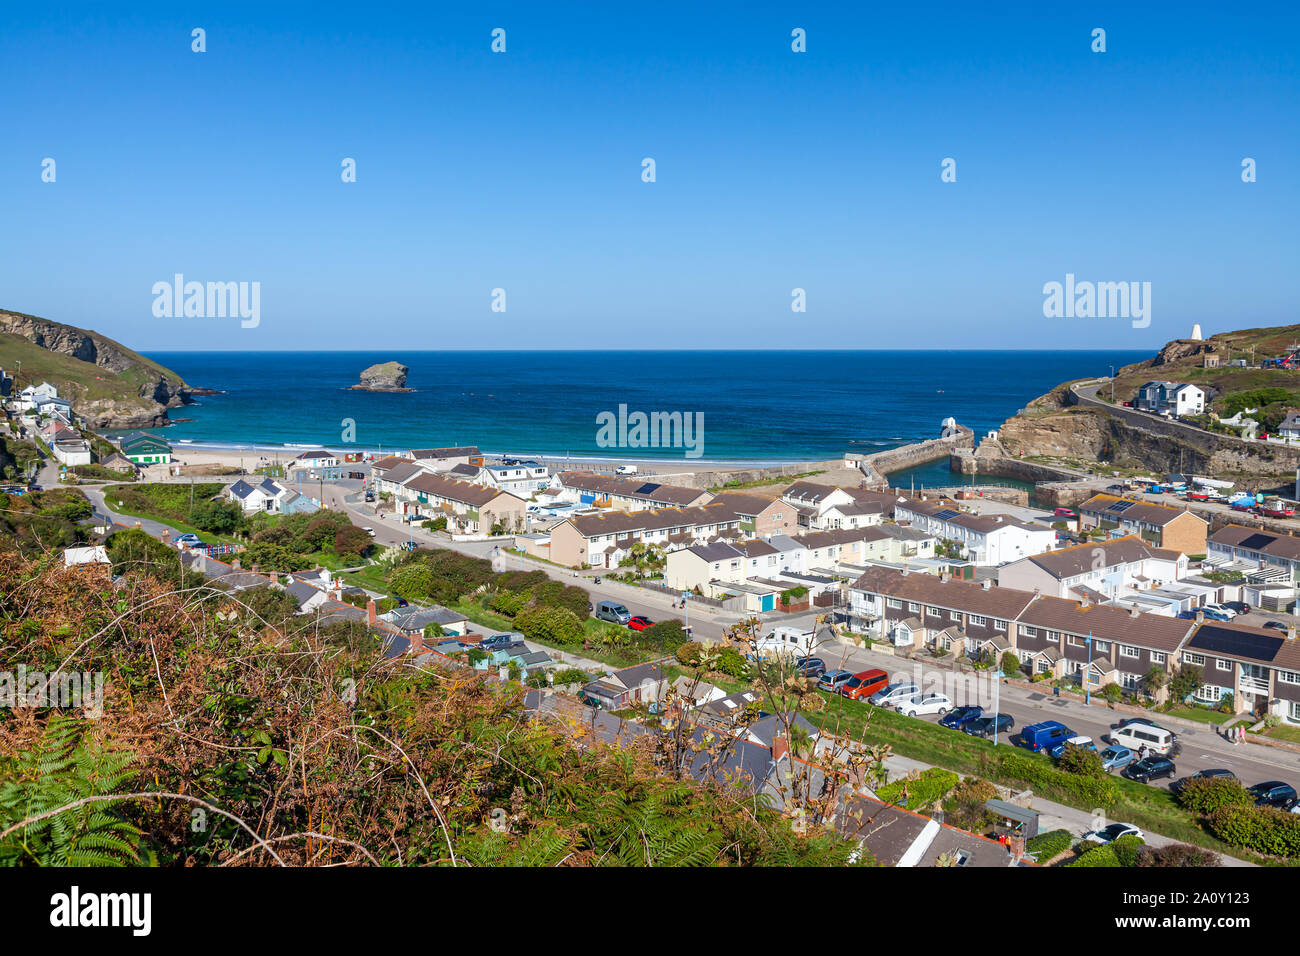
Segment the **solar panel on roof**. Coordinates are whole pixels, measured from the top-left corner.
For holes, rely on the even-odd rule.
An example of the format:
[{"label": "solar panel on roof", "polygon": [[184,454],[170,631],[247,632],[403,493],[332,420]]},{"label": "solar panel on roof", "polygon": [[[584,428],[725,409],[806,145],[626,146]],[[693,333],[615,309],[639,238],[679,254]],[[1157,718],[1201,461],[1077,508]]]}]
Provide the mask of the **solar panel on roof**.
[{"label": "solar panel on roof", "polygon": [[957,516],[961,513],[950,509],[945,509],[936,513],[935,513],[933,517],[940,520],[947,520]]},{"label": "solar panel on roof", "polygon": [[646,483],[638,487],[634,493],[645,494],[650,494],[660,487],[660,484],[656,483]]},{"label": "solar panel on roof", "polygon": [[1221,653],[1252,657],[1258,660],[1271,661],[1280,647],[1285,643],[1285,638],[1254,634],[1211,627],[1202,627],[1189,643],[1188,647]]},{"label": "solar panel on roof", "polygon": [[1119,501],[1110,505],[1105,509],[1109,512],[1119,514],[1129,509],[1136,502],[1130,501]]},{"label": "solar panel on roof", "polygon": [[1255,550],[1260,550],[1267,547],[1277,540],[1275,536],[1262,533],[1255,533],[1240,542],[1237,547]]}]

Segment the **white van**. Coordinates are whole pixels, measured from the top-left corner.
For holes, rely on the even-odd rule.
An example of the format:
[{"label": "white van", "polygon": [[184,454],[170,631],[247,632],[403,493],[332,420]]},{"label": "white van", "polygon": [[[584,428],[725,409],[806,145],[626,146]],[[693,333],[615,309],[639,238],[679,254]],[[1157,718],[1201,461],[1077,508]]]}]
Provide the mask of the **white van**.
[{"label": "white van", "polygon": [[781,626],[758,639],[755,646],[756,654],[747,655],[761,659],[774,656],[784,656],[807,657],[813,654],[818,644],[815,631],[803,631],[795,627]]},{"label": "white van", "polygon": [[625,476],[636,475],[638,471],[638,467],[634,465],[624,464],[625,465],[620,465],[614,470],[617,475]]},{"label": "white van", "polygon": [[1136,722],[1128,724],[1110,733],[1109,738],[1111,743],[1129,748],[1138,753],[1144,745],[1148,753],[1163,756],[1176,755],[1181,749],[1174,734],[1168,730],[1149,724]]}]

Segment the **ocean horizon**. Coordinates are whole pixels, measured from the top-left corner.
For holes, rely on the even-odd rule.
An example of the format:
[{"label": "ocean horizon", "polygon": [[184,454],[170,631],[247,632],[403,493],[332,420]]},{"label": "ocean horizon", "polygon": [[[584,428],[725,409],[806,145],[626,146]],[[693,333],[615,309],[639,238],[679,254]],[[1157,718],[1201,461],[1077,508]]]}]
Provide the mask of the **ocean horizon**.
[{"label": "ocean horizon", "polygon": [[[398,351],[152,351],[143,354],[180,374],[190,386],[219,390],[171,412],[174,424],[160,430],[171,442],[225,448],[325,447],[373,451],[474,444],[487,453],[542,457],[679,462],[685,467],[709,463],[770,464],[832,458],[849,451],[874,452],[937,436],[944,418],[952,417],[981,436],[1062,381],[1098,375],[1149,356],[1142,350],[550,350],[476,350]],[[635,413],[679,413],[688,428],[674,447],[608,444],[608,438],[638,439],[635,429],[601,432],[599,415],[625,423]],[[380,393],[352,389],[364,367],[390,360],[409,366],[408,393]]]}]

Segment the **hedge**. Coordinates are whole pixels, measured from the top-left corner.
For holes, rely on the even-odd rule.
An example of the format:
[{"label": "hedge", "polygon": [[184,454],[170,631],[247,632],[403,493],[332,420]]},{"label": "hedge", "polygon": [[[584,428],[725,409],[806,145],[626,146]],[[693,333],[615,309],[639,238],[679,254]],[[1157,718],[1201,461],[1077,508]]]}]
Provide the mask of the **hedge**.
[{"label": "hedge", "polygon": [[1216,810],[1207,817],[1207,823],[1212,832],[1227,843],[1270,855],[1291,857],[1300,855],[1300,816],[1273,808],[1233,805],[1226,805]]},{"label": "hedge", "polygon": [[1185,781],[1177,795],[1177,800],[1181,805],[1198,814],[1209,815],[1224,806],[1253,806],[1254,799],[1246,788],[1236,780],[1221,778],[1201,778]]},{"label": "hedge", "polygon": [[1070,849],[1074,841],[1073,835],[1067,829],[1057,829],[1039,834],[1026,842],[1026,851],[1034,855],[1039,862],[1050,860]]},{"label": "hedge", "polygon": [[882,802],[899,806],[905,806],[913,810],[920,810],[934,806],[959,783],[959,776],[954,772],[937,768],[930,768],[921,772],[916,779],[901,779],[878,788],[876,794]]},{"label": "hedge", "polygon": [[1122,865],[1115,849],[1111,844],[1097,846],[1088,850],[1068,865],[1072,867],[1103,867],[1116,868]]}]

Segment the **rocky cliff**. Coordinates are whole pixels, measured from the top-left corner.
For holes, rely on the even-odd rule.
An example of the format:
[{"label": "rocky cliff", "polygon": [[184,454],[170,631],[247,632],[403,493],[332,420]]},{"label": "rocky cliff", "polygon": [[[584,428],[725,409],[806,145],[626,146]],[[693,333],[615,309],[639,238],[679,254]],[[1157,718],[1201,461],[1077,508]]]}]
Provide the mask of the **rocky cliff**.
[{"label": "rocky cliff", "polygon": [[409,368],[395,361],[391,361],[370,366],[360,373],[360,383],[350,387],[357,390],[392,392],[405,392],[413,390],[405,387]]},{"label": "rocky cliff", "polygon": [[19,387],[48,380],[73,402],[75,410],[94,428],[153,427],[168,424],[168,409],[184,405],[191,390],[179,375],[99,333],[26,314],[0,310],[0,366],[17,373]]}]

